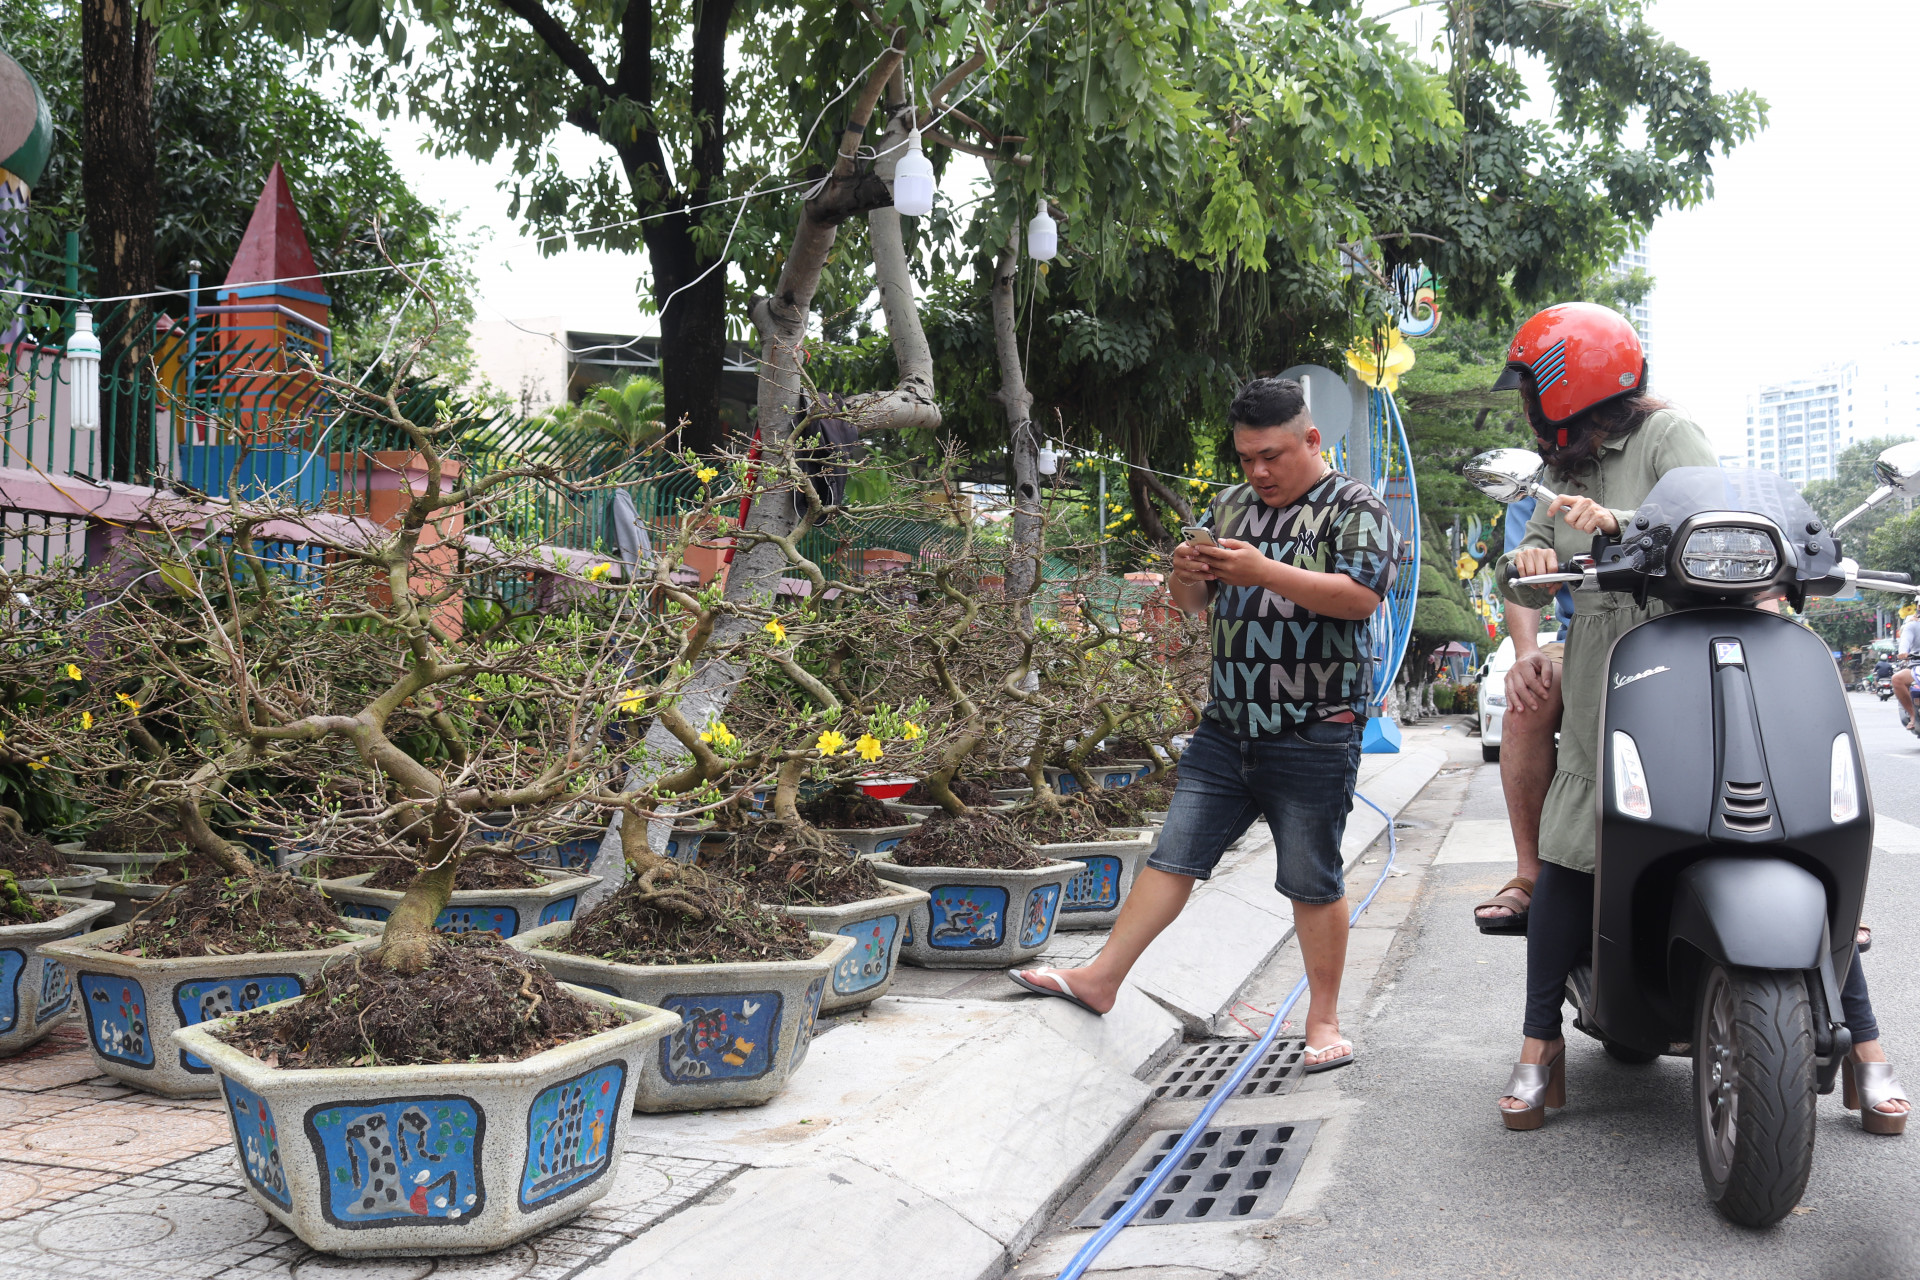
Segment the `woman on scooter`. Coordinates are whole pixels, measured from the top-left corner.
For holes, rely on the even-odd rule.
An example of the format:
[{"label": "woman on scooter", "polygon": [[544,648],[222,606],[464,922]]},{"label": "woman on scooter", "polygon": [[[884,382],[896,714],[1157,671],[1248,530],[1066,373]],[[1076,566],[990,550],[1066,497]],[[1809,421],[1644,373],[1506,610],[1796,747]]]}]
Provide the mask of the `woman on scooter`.
[{"label": "woman on scooter", "polygon": [[[1595,533],[1616,534],[1664,473],[1676,467],[1717,465],[1702,429],[1646,392],[1646,362],[1638,334],[1625,318],[1604,307],[1574,302],[1548,308],[1528,320],[1516,334],[1496,390],[1517,388],[1548,468],[1548,485],[1561,495],[1536,507],[1520,546],[1503,558],[1518,577],[1557,572],[1561,562],[1589,553]],[[1556,769],[1541,811],[1539,846],[1542,863],[1528,917],[1528,987],[1522,1056],[1498,1105],[1507,1128],[1532,1130],[1544,1122],[1546,1107],[1565,1105],[1565,1066],[1561,1011],[1567,977],[1589,947],[1594,905],[1596,750],[1607,659],[1615,639],[1666,608],[1659,600],[1638,607],[1630,595],[1577,590],[1575,617],[1566,641],[1558,682],[1563,706]],[[1881,1048],[1860,964],[1855,960],[1842,993],[1844,1014],[1853,1036],[1848,1092],[1864,1105],[1863,1124],[1870,1132],[1901,1133],[1909,1106]],[[1537,609],[1551,604],[1552,588],[1507,586],[1504,594],[1516,604]],[[1523,682],[1553,674],[1525,672]]]}]

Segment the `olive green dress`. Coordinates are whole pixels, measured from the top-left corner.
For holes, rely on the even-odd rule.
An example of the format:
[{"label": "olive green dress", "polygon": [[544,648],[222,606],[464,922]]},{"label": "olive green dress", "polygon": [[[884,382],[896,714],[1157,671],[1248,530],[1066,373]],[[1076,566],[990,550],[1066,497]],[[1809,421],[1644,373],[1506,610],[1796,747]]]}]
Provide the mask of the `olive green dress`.
[{"label": "olive green dress", "polygon": [[[1594,833],[1600,718],[1607,660],[1614,641],[1631,628],[1666,609],[1658,600],[1641,609],[1628,594],[1574,590],[1576,610],[1566,644],[1562,672],[1563,709],[1556,772],[1546,798],[1541,820],[1540,853],[1543,860],[1589,874],[1595,867]],[[1623,527],[1662,474],[1676,467],[1718,465],[1715,455],[1700,426],[1670,410],[1652,414],[1637,430],[1604,443],[1596,467],[1571,477],[1550,470],[1544,481],[1554,492],[1589,497],[1613,511]],[[1546,501],[1539,502],[1519,547],[1553,549],[1562,561],[1591,550],[1592,535],[1579,532],[1558,515],[1548,518]],[[1536,587],[1507,586],[1505,598],[1532,609],[1551,609],[1553,592]]]}]

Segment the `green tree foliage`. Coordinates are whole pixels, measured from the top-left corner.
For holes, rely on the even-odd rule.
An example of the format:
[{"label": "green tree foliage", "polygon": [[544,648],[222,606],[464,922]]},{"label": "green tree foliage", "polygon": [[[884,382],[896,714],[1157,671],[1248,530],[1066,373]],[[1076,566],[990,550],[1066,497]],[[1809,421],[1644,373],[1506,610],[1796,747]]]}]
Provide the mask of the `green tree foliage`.
[{"label": "green tree foliage", "polygon": [[1426,654],[1437,646],[1452,642],[1486,644],[1485,628],[1471,608],[1464,587],[1448,562],[1449,542],[1431,517],[1424,518],[1412,655]]},{"label": "green tree foliage", "polygon": [[[259,36],[229,31],[210,44],[176,40],[163,45],[155,75],[153,112],[159,190],[154,245],[156,278],[163,287],[185,287],[190,260],[201,261],[203,285],[222,281],[274,161],[282,162],[304,220],[317,265],[324,271],[349,270],[396,262],[452,258],[422,272],[448,323],[430,364],[447,378],[457,377],[466,359],[465,328],[472,311],[461,249],[446,217],[408,188],[382,145],[331,98],[285,73],[285,53]],[[57,255],[67,230],[82,230],[81,261],[93,260],[80,177],[82,69],[75,6],[51,0],[25,0],[9,10],[5,34],[9,50],[38,78],[52,111],[57,136],[48,169],[32,195],[31,247]],[[415,335],[427,315],[405,279],[385,271],[330,279],[337,355],[351,364],[376,357],[398,319],[400,338]],[[185,298],[160,299],[162,309],[183,316]]]}]

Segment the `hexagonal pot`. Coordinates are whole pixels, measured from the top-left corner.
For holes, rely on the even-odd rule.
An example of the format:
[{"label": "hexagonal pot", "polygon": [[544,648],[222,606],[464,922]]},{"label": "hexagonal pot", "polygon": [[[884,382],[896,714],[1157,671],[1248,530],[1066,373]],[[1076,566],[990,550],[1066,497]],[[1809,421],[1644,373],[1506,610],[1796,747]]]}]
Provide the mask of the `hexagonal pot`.
[{"label": "hexagonal pot", "polygon": [[[823,833],[850,847],[857,856],[870,857],[885,854],[896,846],[923,821],[923,816],[915,815],[899,825],[874,828],[818,828]],[[890,808],[903,808],[897,805],[889,805]]]},{"label": "hexagonal pot", "polygon": [[323,949],[150,960],[105,950],[124,935],[125,925],[42,947],[69,967],[87,1026],[90,1051],[101,1070],[127,1084],[163,1096],[181,1098],[218,1096],[218,1087],[211,1067],[177,1044],[177,1032],[198,1023],[300,995],[324,965],[380,943],[380,926],[343,918],[342,928],[361,932],[364,937]]},{"label": "hexagonal pot", "polygon": [[1066,884],[1085,869],[1079,862],[1063,861],[1030,871],[950,867],[910,867],[887,861],[879,868],[887,879],[926,891],[930,901],[913,907],[900,957],[905,963],[932,968],[1006,968],[1039,954],[1053,934]]},{"label": "hexagonal pot", "polygon": [[18,880],[18,886],[23,893],[86,899],[93,896],[95,884],[110,873],[104,866],[90,864],[83,864],[73,860],[73,853],[77,851],[72,843],[54,846],[68,857],[70,866],[69,875]]},{"label": "hexagonal pot", "polygon": [[145,878],[151,868],[144,870],[136,865],[129,865],[122,872],[105,875],[93,884],[92,896],[112,904],[112,912],[107,923],[114,925],[129,924],[139,912],[174,886],[152,883]]},{"label": "hexagonal pot", "polygon": [[63,914],[42,923],[0,925],[0,1058],[13,1056],[37,1042],[66,1018],[72,1006],[72,982],[61,960],[41,953],[44,944],[81,935],[111,908],[109,903],[70,897],[54,897]]},{"label": "hexagonal pot", "polygon": [[711,847],[718,850],[733,839],[734,833],[709,826],[692,827],[670,827],[662,855],[688,865],[696,864],[702,851]]},{"label": "hexagonal pot", "polygon": [[1038,853],[1079,863],[1083,869],[1065,887],[1057,928],[1062,929],[1107,928],[1115,921],[1140,868],[1156,846],[1157,833],[1146,828],[1115,828],[1115,833],[1126,832],[1123,840],[1064,842],[1039,845]]},{"label": "hexagonal pot", "polygon": [[[455,890],[434,923],[436,931],[453,934],[492,929],[504,939],[548,923],[572,919],[580,894],[601,880],[597,876],[562,872],[552,877],[546,885],[517,889]],[[348,877],[319,881],[319,888],[334,902],[343,917],[385,921],[404,896],[404,891],[364,887],[363,882],[378,873],[370,872]]]},{"label": "hexagonal pot", "polygon": [[642,1112],[669,1112],[760,1105],[778,1094],[805,1058],[820,1004],[833,970],[856,946],[852,937],[811,933],[821,948],[810,960],[646,966],[617,963],[543,948],[570,933],[572,922],[563,922],[516,937],[508,944],[533,955],[559,980],[676,1012],[684,1023],[647,1058],[632,1105]]},{"label": "hexagonal pot", "polygon": [[[623,1015],[622,1024],[516,1062],[298,1069],[273,1067],[218,1039],[215,1031],[239,1021],[232,1017],[181,1032],[179,1041],[215,1067],[233,1134],[237,1159],[254,1202],[315,1250],[350,1256],[469,1254],[501,1249],[576,1216],[605,1195],[617,1176],[633,1090],[653,1044],[679,1023],[675,1015],[589,991],[573,992]],[[296,1124],[283,1144],[278,1124]]]},{"label": "hexagonal pot", "polygon": [[[1130,785],[1135,778],[1151,771],[1153,767],[1153,761],[1139,760],[1100,766],[1086,766],[1087,771],[1097,785],[1108,790]],[[1067,770],[1047,765],[1045,772],[1048,783],[1057,793],[1064,795],[1080,790],[1078,780]]]},{"label": "hexagonal pot", "polygon": [[854,947],[834,966],[819,1009],[823,1013],[836,1012],[869,1004],[890,989],[912,910],[929,899],[925,891],[882,879],[882,883],[893,893],[842,905],[816,907],[775,905],[771,907],[804,920],[812,932],[839,934],[854,940]]}]

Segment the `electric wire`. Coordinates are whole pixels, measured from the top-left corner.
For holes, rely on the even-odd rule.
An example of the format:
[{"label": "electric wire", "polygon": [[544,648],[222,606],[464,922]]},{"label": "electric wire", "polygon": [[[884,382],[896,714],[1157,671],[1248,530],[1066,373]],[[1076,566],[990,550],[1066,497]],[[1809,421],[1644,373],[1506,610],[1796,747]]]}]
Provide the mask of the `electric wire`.
[{"label": "electric wire", "polygon": [[[1079,1280],[1111,1241],[1143,1210],[1169,1176],[1178,1169],[1224,1103],[1236,1093],[1255,1065],[1264,1058],[1292,1008],[1307,989],[1307,980],[1303,975],[1276,1010],[1267,1029],[1253,1049],[1244,1055],[1226,1079],[1211,1093],[1194,1122],[1180,1136],[1171,1150],[1149,1171],[1140,1186],[1074,1255],[1055,1280]],[[1389,850],[1378,880],[1350,914],[1349,927],[1355,924],[1383,887],[1397,857],[1397,838],[1391,814],[1357,791],[1354,796],[1385,818]]]}]

